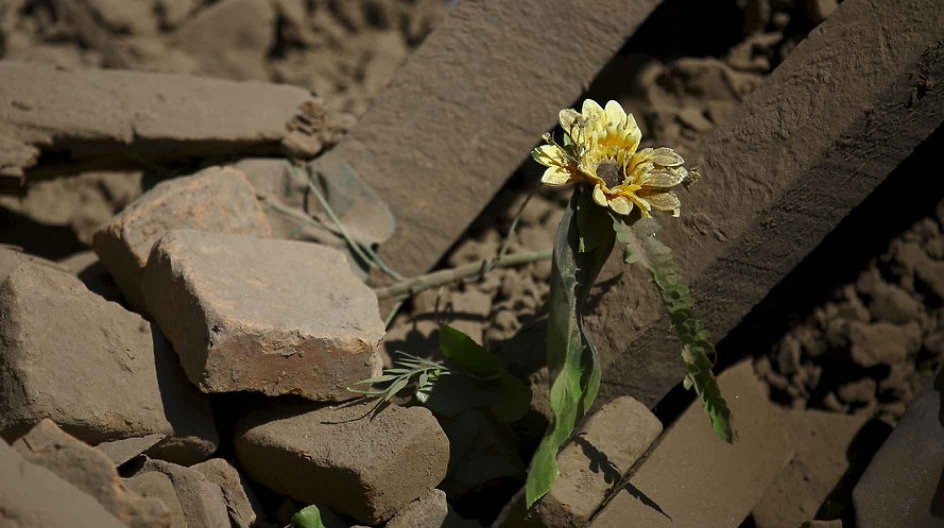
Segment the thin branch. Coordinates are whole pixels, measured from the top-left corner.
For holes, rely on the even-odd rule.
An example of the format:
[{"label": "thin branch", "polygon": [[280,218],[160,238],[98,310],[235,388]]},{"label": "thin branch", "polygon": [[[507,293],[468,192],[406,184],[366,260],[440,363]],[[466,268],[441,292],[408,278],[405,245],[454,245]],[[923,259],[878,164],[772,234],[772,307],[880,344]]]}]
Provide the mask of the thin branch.
[{"label": "thin branch", "polygon": [[387,287],[374,289],[379,300],[407,298],[425,290],[456,282],[480,274],[485,270],[500,267],[511,267],[528,263],[550,259],[552,252],[548,250],[539,252],[518,252],[496,259],[489,259],[465,264],[455,268],[440,270],[406,280]]}]

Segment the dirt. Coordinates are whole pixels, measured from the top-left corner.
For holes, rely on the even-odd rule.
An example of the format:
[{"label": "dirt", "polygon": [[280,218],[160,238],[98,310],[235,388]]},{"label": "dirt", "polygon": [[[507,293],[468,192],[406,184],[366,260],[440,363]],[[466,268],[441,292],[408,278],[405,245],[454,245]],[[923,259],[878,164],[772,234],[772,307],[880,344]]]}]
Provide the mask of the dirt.
[{"label": "dirt", "polygon": [[768,353],[758,358],[754,366],[774,389],[774,397],[785,404],[797,408],[820,408],[839,412],[875,414],[891,425],[897,424],[910,400],[931,380],[937,366],[944,357],[944,329],[941,325],[943,299],[917,271],[919,267],[932,267],[941,263],[938,259],[944,257],[944,234],[938,216],[923,218],[892,240],[884,252],[872,260],[853,282],[836,288],[833,299],[812,310],[803,321],[790,328]]},{"label": "dirt", "polygon": [[[831,0],[733,0],[711,4],[683,0],[619,2],[620,16],[579,13],[586,32],[600,36],[587,61],[556,28],[568,26],[535,4],[532,26],[522,29],[503,15],[525,7],[472,3],[439,39],[453,44],[443,55],[419,52],[408,68],[398,69],[453,6],[436,0],[144,0],[16,0],[0,5],[0,58],[51,65],[40,84],[68,86],[92,79],[95,90],[64,90],[31,106],[56,107],[55,121],[28,121],[34,90],[20,90],[0,116],[16,116],[17,125],[0,124],[0,173],[73,177],[37,182],[24,197],[0,196],[0,241],[22,246],[30,253],[62,260],[88,249],[93,233],[159,180],[248,155],[313,156],[338,143],[334,153],[371,177],[398,212],[421,211],[399,227],[413,238],[384,247],[406,273],[496,256],[523,200],[534,192],[510,241],[510,251],[550,249],[568,192],[538,189],[539,168],[527,162],[494,194],[557,112],[584,94],[599,100],[616,99],[637,116],[647,146],[672,145],[708,176],[683,199],[699,211],[682,219],[667,235],[677,246],[713,331],[743,336],[722,344],[721,368],[752,353],[754,369],[767,385],[750,387],[798,413],[807,409],[879,419],[882,440],[930,378],[944,351],[944,205],[911,218],[913,225],[874,236],[866,263],[826,261],[825,265],[863,269],[855,277],[805,270],[810,286],[790,275],[783,282],[804,287],[803,299],[828,297],[822,303],[771,309],[765,295],[880,181],[940,122],[940,89],[923,82],[941,51],[921,55],[917,39],[884,48],[882,38],[918,39],[925,31],[857,34],[875,14],[837,7]],[[489,485],[446,476],[461,492],[447,496],[450,519],[458,514],[489,523],[521,482],[522,470],[547,422],[544,322],[550,263],[538,262],[423,293],[407,303],[390,325],[384,342],[387,364],[396,349],[436,357],[437,326],[448,322],[500,354],[509,371],[530,382],[536,395],[527,418],[492,435],[511,471],[481,471]],[[611,364],[604,400],[627,390],[651,407],[666,426],[689,423],[672,410],[691,400],[668,391],[680,378],[674,343],[651,339],[665,333],[654,292],[641,287],[646,277],[611,265],[593,301],[602,308],[590,322]],[[306,431],[327,425],[297,415],[283,417],[298,451],[273,450],[273,425],[263,423],[234,466],[283,494],[309,485],[310,475],[285,476],[315,460]],[[389,504],[379,484],[357,505],[364,483],[345,484],[349,497],[330,499],[353,516],[378,521],[421,494],[444,469],[447,454],[434,419],[387,427],[395,432],[422,426],[435,452],[432,461],[410,452],[404,462],[422,481]],[[229,79],[261,81],[253,91],[212,101],[227,137],[191,134],[190,116],[203,104],[197,97],[182,106],[160,103],[154,79],[188,90],[230,93]],[[848,520],[848,495],[876,443],[852,442],[847,472],[821,510]],[[746,465],[727,451],[710,474],[746,469],[765,483],[775,480],[781,460],[757,452]],[[453,59],[464,45],[492,51],[495,38],[519,45],[512,56],[481,53],[481,64],[463,64]],[[935,18],[888,10],[881,19],[887,27],[933,27]],[[659,502],[680,520],[711,504],[668,495]],[[303,505],[254,483],[270,515],[282,504],[285,518]],[[148,101],[111,101],[108,82],[137,82]],[[728,489],[736,515],[746,515],[765,489]],[[226,429],[250,398],[213,396]],[[512,92],[501,115],[479,115],[480,102]],[[670,456],[658,478],[685,480],[675,464],[686,456]],[[639,334],[648,366],[622,353]],[[417,160],[416,142],[442,144],[435,158]],[[461,31],[472,22],[494,29],[483,42]],[[131,153],[147,162],[130,168],[112,152]],[[745,450],[757,447],[750,409]],[[416,179],[417,186],[397,188],[393,173]],[[84,68],[128,69],[142,73],[82,73]],[[426,106],[416,104],[431,92],[451,94]],[[601,520],[618,525],[625,519],[617,508]],[[622,32],[639,29],[614,57]],[[355,443],[390,435],[363,430]],[[838,78],[858,78],[851,92],[835,82]],[[553,90],[522,89],[554,78]],[[402,136],[400,129],[419,124],[421,136]],[[852,216],[855,225],[873,227],[877,220]],[[490,199],[488,207],[467,229],[468,219]],[[824,64],[850,67],[831,77]],[[104,108],[115,118],[105,123],[95,118]],[[85,93],[92,99],[87,109],[76,96]],[[640,508],[639,501],[625,501],[619,508]],[[803,503],[807,515],[821,497]],[[233,455],[228,436],[222,454]],[[68,116],[93,116],[60,124]],[[674,449],[691,454],[690,442]],[[688,420],[704,427],[700,413]],[[462,75],[481,72],[470,84]],[[206,81],[177,74],[217,77]],[[386,96],[374,98],[393,79]],[[752,325],[778,329],[754,332]],[[932,184],[925,194],[941,194]]]}]

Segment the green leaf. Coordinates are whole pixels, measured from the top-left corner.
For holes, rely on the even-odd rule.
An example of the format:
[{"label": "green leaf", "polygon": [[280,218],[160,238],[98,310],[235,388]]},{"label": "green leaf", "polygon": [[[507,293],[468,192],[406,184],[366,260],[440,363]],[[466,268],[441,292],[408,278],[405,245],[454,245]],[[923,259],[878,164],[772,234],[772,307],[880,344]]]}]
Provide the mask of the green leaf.
[{"label": "green leaf", "polygon": [[717,435],[726,442],[733,442],[735,435],[730,411],[713,374],[710,357],[714,352],[713,343],[701,320],[694,314],[694,301],[690,291],[683,281],[680,269],[675,261],[670,249],[656,237],[660,227],[652,218],[639,220],[631,226],[625,225],[621,219],[614,219],[613,227],[620,242],[633,257],[636,263],[648,270],[655,285],[682,347],[682,357],[687,369],[687,374],[683,384],[686,389],[693,388],[700,398]]},{"label": "green leaf", "polygon": [[406,387],[409,382],[409,377],[401,377],[392,383],[385,391],[386,394],[383,397],[383,401],[388,401],[399,392]]},{"label": "green leaf", "polygon": [[291,524],[294,528],[324,528],[319,509],[314,505],[310,505],[297,512],[290,520]]},{"label": "green leaf", "polygon": [[549,401],[552,414],[551,422],[532,460],[525,487],[526,502],[529,507],[549,491],[559,475],[556,457],[561,447],[572,435],[577,420],[590,408],[598,391],[601,376],[599,359],[584,332],[579,310],[615,243],[615,235],[610,225],[606,210],[593,203],[588,190],[578,188],[573,195],[556,234],[552,264],[551,289],[548,310],[547,359],[552,379],[549,391]]},{"label": "green leaf", "polygon": [[489,406],[490,413],[500,422],[509,423],[518,421],[529,411],[532,395],[530,387],[518,378],[503,372],[496,382],[498,386],[494,389],[498,396],[496,401]]},{"label": "green leaf", "polygon": [[464,333],[448,325],[444,325],[440,328],[439,337],[439,346],[444,355],[453,365],[459,369],[472,374],[485,377],[498,375],[501,371],[501,366],[498,356],[488,351]]}]

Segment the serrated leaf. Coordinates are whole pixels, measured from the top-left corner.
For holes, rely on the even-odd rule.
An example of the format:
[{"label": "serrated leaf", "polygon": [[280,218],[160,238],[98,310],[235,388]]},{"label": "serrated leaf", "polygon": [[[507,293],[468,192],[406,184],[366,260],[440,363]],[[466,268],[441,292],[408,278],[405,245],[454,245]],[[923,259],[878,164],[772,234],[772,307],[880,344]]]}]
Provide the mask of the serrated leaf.
[{"label": "serrated leaf", "polygon": [[709,355],[714,353],[714,348],[708,332],[694,312],[694,300],[689,289],[683,282],[680,269],[675,261],[670,248],[658,239],[659,224],[653,219],[640,219],[631,226],[627,226],[619,219],[614,219],[614,229],[621,244],[637,258],[637,263],[649,271],[651,278],[659,293],[663,305],[682,346],[681,353],[687,372],[682,385],[687,389],[694,388],[699,397],[717,435],[728,443],[733,442],[735,436],[730,411],[711,370],[712,364]]},{"label": "serrated leaf", "polygon": [[290,521],[292,526],[295,528],[324,528],[319,509],[314,504],[306,507],[294,514]]},{"label": "serrated leaf", "polygon": [[439,343],[440,349],[448,360],[459,369],[472,374],[485,377],[498,375],[501,371],[501,366],[498,356],[488,351],[464,333],[448,325],[444,325],[440,328],[439,337]]}]

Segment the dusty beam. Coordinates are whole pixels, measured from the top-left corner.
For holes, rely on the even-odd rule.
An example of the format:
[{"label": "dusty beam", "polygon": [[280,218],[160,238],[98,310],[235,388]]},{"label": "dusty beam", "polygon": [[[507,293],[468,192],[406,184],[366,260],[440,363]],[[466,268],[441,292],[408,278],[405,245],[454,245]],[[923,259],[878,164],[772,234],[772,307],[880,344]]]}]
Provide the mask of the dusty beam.
[{"label": "dusty beam", "polygon": [[596,1],[536,0],[502,1],[463,0],[401,69],[370,110],[335,150],[390,206],[399,224],[394,237],[383,245],[381,256],[406,276],[428,270],[455,241],[519,165],[543,132],[553,126],[558,109],[573,103],[596,74],[661,0],[606,0]]},{"label": "dusty beam", "polygon": [[[703,181],[684,194],[685,213],[683,221],[663,220],[663,238],[674,250],[693,288],[699,311],[715,337],[723,337],[866,196],[944,120],[944,11],[936,0],[881,1],[877,0],[847,0],[828,20],[810,34],[760,88],[747,99],[732,119],[709,135],[701,146]],[[642,274],[629,271],[613,258],[602,277],[613,281],[589,322],[605,360],[603,402],[619,394],[629,394],[650,405],[655,404],[683,375],[678,349],[653,291]],[[898,207],[905,204],[889,204],[889,215]],[[915,181],[915,192],[921,192],[921,181]]]}]

